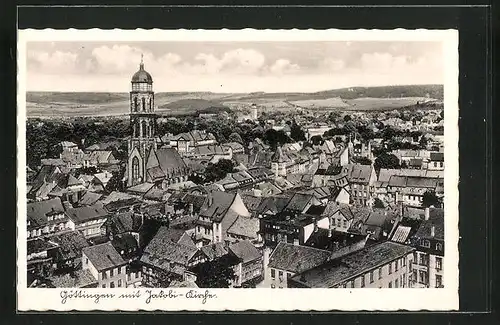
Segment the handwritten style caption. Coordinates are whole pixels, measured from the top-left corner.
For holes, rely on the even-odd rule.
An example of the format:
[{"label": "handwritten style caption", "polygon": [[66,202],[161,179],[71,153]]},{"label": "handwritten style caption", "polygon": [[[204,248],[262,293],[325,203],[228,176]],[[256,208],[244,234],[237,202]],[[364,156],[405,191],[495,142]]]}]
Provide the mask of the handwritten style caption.
[{"label": "handwritten style caption", "polygon": [[98,304],[103,300],[115,299],[142,300],[147,304],[149,304],[154,300],[177,299],[197,299],[204,305],[208,300],[212,300],[217,298],[216,294],[212,293],[208,290],[203,291],[193,290],[193,289],[186,292],[181,292],[171,289],[161,290],[141,289],[128,293],[118,293],[108,292],[104,293],[88,292],[86,290],[61,290],[60,295],[62,304],[66,304],[69,300],[87,300],[85,299],[93,300],[94,303]]}]

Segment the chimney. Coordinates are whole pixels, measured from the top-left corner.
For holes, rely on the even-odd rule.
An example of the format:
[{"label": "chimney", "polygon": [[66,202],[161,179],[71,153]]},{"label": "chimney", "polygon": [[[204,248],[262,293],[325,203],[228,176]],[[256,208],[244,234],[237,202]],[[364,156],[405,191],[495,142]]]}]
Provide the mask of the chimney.
[{"label": "chimney", "polygon": [[328,238],[331,238],[332,236],[332,230],[333,229],[329,228],[328,233]]},{"label": "chimney", "polygon": [[193,203],[190,203],[189,206],[189,213],[191,216],[194,212],[194,207]]},{"label": "chimney", "polygon": [[317,232],[318,231],[318,227],[316,218],[313,217],[312,220],[314,224],[314,232]]},{"label": "chimney", "polygon": [[209,193],[207,197],[208,201],[208,205],[210,208],[213,204],[213,198],[212,193]]},{"label": "chimney", "polygon": [[435,237],[435,227],[436,226],[432,225],[431,230],[431,237]]},{"label": "chimney", "polygon": [[425,220],[429,220],[430,215],[429,211],[429,207],[426,207],[425,210],[424,218]]},{"label": "chimney", "polygon": [[297,246],[299,245],[299,240],[298,239],[294,239],[293,244]]}]

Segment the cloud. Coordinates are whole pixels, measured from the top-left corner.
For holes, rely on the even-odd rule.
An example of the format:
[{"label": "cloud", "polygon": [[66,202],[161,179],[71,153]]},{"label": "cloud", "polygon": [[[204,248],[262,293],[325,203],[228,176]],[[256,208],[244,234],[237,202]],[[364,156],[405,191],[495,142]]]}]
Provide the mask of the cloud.
[{"label": "cloud", "polygon": [[320,69],[321,69],[325,72],[335,71],[339,71],[343,69],[345,67],[345,63],[343,60],[331,58],[326,58],[320,62]]},{"label": "cloud", "polygon": [[274,63],[269,69],[269,71],[273,74],[279,74],[277,75],[292,73],[298,72],[300,70],[300,66],[297,64],[291,63],[291,61],[287,59],[279,59],[274,62]]},{"label": "cloud", "polygon": [[75,72],[76,68],[77,54],[71,52],[55,51],[51,53],[44,51],[29,51],[28,54],[27,60],[28,67],[42,73],[54,74],[63,73],[70,73]]},{"label": "cloud", "polygon": [[186,70],[192,73],[201,73],[208,74],[223,73],[248,74],[257,73],[262,70],[265,64],[265,56],[261,53],[252,49],[246,49],[238,48],[240,49],[231,50],[224,53],[219,58],[212,54],[200,53],[195,56],[195,64],[187,64],[183,66],[188,69]]}]

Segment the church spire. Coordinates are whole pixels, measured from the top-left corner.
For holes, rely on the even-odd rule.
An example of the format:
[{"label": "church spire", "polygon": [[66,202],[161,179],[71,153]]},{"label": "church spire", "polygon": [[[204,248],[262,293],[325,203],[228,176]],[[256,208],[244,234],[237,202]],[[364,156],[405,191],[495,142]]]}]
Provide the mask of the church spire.
[{"label": "church spire", "polygon": [[144,53],[141,53],[141,57],[140,68],[139,66],[140,70],[144,70],[143,54]]}]

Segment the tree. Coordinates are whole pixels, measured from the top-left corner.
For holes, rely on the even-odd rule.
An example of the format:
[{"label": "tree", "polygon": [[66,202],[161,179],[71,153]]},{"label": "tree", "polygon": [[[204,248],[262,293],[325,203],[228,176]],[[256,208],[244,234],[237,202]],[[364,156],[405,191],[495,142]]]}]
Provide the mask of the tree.
[{"label": "tree", "polygon": [[420,139],[420,140],[419,144],[422,149],[425,149],[427,147],[428,143],[428,139],[423,135],[422,136]]},{"label": "tree", "polygon": [[441,202],[439,198],[436,195],[434,191],[426,191],[423,195],[422,202],[422,206],[427,207],[433,206],[435,207],[439,207],[441,206]]},{"label": "tree", "polygon": [[157,270],[155,273],[155,277],[153,282],[152,285],[156,288],[167,288],[169,287],[171,283],[175,278],[172,274],[164,270]]},{"label": "tree", "polygon": [[106,185],[106,189],[105,187],[106,192],[110,193],[114,191],[122,191],[123,189],[123,177],[124,179],[125,170],[124,166],[121,166],[119,171],[116,171],[112,172],[112,177],[111,177]]},{"label": "tree", "polygon": [[209,164],[205,170],[204,175],[204,180],[206,183],[213,182],[223,179],[229,173],[233,172],[235,167],[233,161],[225,159],[220,159],[217,163],[213,164]]},{"label": "tree", "polygon": [[377,208],[385,208],[385,206],[384,204],[379,198],[375,198],[374,203],[374,207]]},{"label": "tree", "polygon": [[278,145],[282,145],[290,142],[290,138],[281,130],[277,131],[273,129],[268,129],[264,134],[263,140],[270,146],[273,151],[276,150],[276,149]]},{"label": "tree", "polygon": [[322,137],[320,135],[316,135],[310,138],[310,142],[314,145],[320,145],[324,142]]},{"label": "tree", "polygon": [[345,121],[343,122],[348,122],[352,120],[351,116],[349,115],[345,115],[343,119]]},{"label": "tree", "polygon": [[234,271],[231,257],[227,255],[216,260],[207,262],[200,264],[196,267],[196,271],[197,277],[196,284],[201,288],[229,288],[233,280],[235,279],[235,275]]},{"label": "tree", "polygon": [[381,168],[390,169],[399,169],[400,167],[399,159],[394,155],[383,152],[375,159],[374,166],[376,170],[380,170]]},{"label": "tree", "polygon": [[243,141],[241,135],[235,132],[234,132],[230,134],[228,138],[229,142],[237,142],[241,144],[243,144]]},{"label": "tree", "polygon": [[305,133],[301,127],[294,121],[291,126],[290,129],[290,136],[293,140],[298,141],[304,141],[306,140],[305,135]]}]

